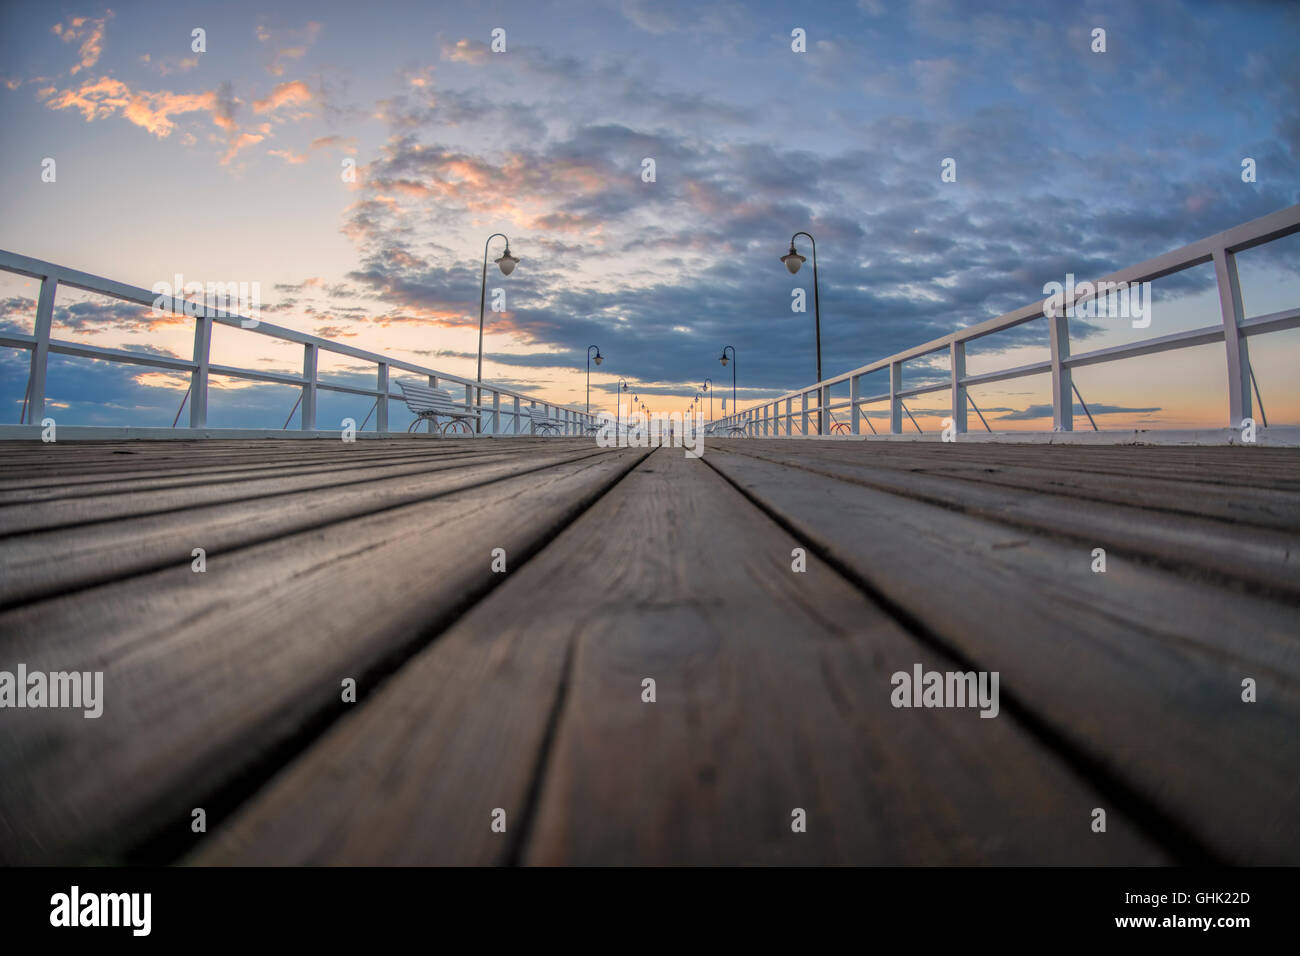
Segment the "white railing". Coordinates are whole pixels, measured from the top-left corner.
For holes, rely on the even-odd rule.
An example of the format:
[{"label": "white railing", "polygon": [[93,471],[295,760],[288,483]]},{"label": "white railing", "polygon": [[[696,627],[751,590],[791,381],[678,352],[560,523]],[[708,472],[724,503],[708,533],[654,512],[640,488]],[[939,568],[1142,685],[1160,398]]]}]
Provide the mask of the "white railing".
[{"label": "white railing", "polygon": [[[1048,360],[977,375],[966,375],[966,345],[973,340],[1047,316],[1049,298],[768,401],[764,401],[719,420],[715,433],[790,437],[827,434],[827,414],[847,408],[849,433],[861,434],[862,406],[888,400],[890,435],[903,433],[904,400],[913,396],[950,390],[952,424],[958,434],[967,432],[968,387],[1050,372],[1054,431],[1073,431],[1073,368],[1217,342],[1225,342],[1229,384],[1228,427],[1238,430],[1252,414],[1252,381],[1246,339],[1262,334],[1300,327],[1300,307],[1248,319],[1244,317],[1235,254],[1300,231],[1300,205],[1295,205],[1104,277],[1059,306],[1049,317],[1050,351]],[[1107,284],[1148,282],[1205,263],[1214,262],[1222,316],[1220,324],[1072,355],[1065,305],[1078,305],[1097,297],[1097,289]],[[947,351],[950,371],[945,382],[904,389],[902,385],[903,362]],[[872,395],[861,395],[862,377],[888,368],[890,391]],[[850,398],[833,404],[830,389],[846,382],[850,385]]]},{"label": "white railing", "polygon": [[[0,270],[41,280],[33,335],[0,332],[0,346],[31,350],[31,363],[22,418],[27,423],[40,422],[45,415],[48,356],[53,353],[190,373],[190,387],[181,407],[188,401],[190,430],[214,431],[207,426],[209,376],[213,374],[300,387],[300,432],[317,432],[317,395],[322,390],[374,398],[376,432],[389,433],[389,401],[403,401],[401,394],[389,390],[389,373],[398,370],[425,376],[431,388],[451,381],[464,387],[464,406],[482,413],[482,434],[526,434],[529,426],[528,406],[538,407],[559,424],[565,434],[580,434],[596,417],[575,408],[547,403],[501,386],[479,382],[271,324],[177,297],[160,296],[150,291],[0,249]],[[83,343],[52,338],[55,295],[60,285],[187,316],[200,312],[194,319],[193,358],[189,360],[87,345]],[[210,360],[213,322],[304,345],[301,376],[213,364]],[[323,351],[375,364],[376,388],[364,388],[320,381],[317,364]],[[241,434],[255,431],[276,434],[273,429],[240,429]],[[337,435],[338,428],[323,431]]]}]

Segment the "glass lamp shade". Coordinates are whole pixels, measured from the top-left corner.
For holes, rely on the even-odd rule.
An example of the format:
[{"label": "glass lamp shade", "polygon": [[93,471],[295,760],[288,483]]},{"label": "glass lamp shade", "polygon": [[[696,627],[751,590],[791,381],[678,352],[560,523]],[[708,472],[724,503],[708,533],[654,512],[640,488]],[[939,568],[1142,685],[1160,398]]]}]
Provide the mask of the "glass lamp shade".
[{"label": "glass lamp shade", "polygon": [[595,364],[599,366],[603,361],[603,357],[598,353],[594,358]]},{"label": "glass lamp shade", "polygon": [[799,270],[801,266],[807,259],[796,252],[793,245],[788,254],[781,257],[781,261],[784,263],[791,274],[796,274]]},{"label": "glass lamp shade", "polygon": [[724,354],[720,359],[721,365],[725,367],[728,365],[729,361],[728,357]]},{"label": "glass lamp shade", "polygon": [[507,248],[503,255],[494,261],[499,267],[501,271],[504,275],[509,276],[513,271],[515,267],[520,260],[516,257],[512,256],[508,248]]}]

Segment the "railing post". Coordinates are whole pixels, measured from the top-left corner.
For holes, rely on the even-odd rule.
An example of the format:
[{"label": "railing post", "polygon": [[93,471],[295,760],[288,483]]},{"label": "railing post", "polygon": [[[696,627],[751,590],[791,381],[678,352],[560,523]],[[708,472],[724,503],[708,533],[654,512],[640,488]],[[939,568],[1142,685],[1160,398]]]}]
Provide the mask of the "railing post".
[{"label": "railing post", "polygon": [[513,428],[516,435],[520,434],[521,426],[520,399],[517,395],[513,397]]},{"label": "railing post", "polygon": [[785,401],[785,424],[787,437],[791,437],[793,434],[793,398],[787,398]]},{"label": "railing post", "polygon": [[809,393],[805,390],[801,395],[801,434],[806,437],[809,432]]},{"label": "railing post", "polygon": [[1062,363],[1070,355],[1069,342],[1068,319],[1062,306],[1055,315],[1047,317],[1050,324],[1050,359],[1052,383],[1053,418],[1053,430],[1058,431],[1072,431],[1073,411],[1072,377],[1070,369]]},{"label": "railing post", "polygon": [[890,413],[890,434],[902,434],[902,401],[898,393],[902,391],[902,364],[899,360],[890,363],[890,391],[889,395]]},{"label": "railing post", "polygon": [[827,434],[827,429],[829,414],[826,407],[830,404],[830,386],[821,386],[818,390],[818,436]]},{"label": "railing post", "polygon": [[[481,411],[475,403],[474,398],[475,395],[473,386],[469,384],[464,384],[464,401],[468,411],[472,412],[476,415],[481,415]],[[474,423],[473,434],[479,434],[482,432],[482,419],[478,417],[473,419]]]},{"label": "railing post", "polygon": [[193,351],[193,360],[197,367],[191,372],[190,401],[190,428],[202,428],[206,426],[210,353],[213,319],[205,314],[195,318],[195,331]]},{"label": "railing post", "polygon": [[376,409],[376,431],[383,434],[389,430],[389,364],[379,362],[377,376],[377,389],[380,393]]},{"label": "railing post", "polygon": [[850,381],[851,389],[851,432],[856,435],[860,433],[861,415],[859,403],[861,396],[861,376],[852,376]]},{"label": "railing post", "polygon": [[1251,379],[1247,340],[1241,334],[1240,325],[1243,318],[1243,309],[1237,268],[1234,254],[1222,248],[1213,250],[1213,258],[1220,301],[1228,367],[1229,428],[1241,429],[1243,420],[1252,416],[1253,407],[1250,386]]},{"label": "railing post", "polygon": [[32,350],[29,379],[30,389],[28,423],[39,424],[44,417],[46,393],[46,383],[49,349],[52,332],[52,316],[58,279],[47,275],[42,278],[34,329],[35,344]]},{"label": "railing post", "polygon": [[307,343],[304,348],[303,377],[305,381],[301,409],[301,429],[305,431],[316,430],[318,345]]},{"label": "railing post", "polygon": [[967,433],[967,406],[966,387],[960,383],[966,376],[965,341],[953,341],[950,345],[951,395],[951,415],[954,429],[957,434]]},{"label": "railing post", "polygon": [[500,433],[500,392],[493,390],[492,434],[496,435]]},{"label": "railing post", "polygon": [[428,378],[429,388],[438,388],[438,379],[436,375],[429,375]]}]

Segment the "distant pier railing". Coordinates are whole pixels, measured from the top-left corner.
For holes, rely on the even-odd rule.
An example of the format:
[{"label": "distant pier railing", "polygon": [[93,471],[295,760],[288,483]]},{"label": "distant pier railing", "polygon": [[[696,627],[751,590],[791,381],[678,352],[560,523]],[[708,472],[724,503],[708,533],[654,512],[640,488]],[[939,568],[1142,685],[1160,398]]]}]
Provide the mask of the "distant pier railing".
[{"label": "distant pier railing", "polygon": [[[579,409],[545,402],[502,386],[476,381],[265,322],[212,307],[208,303],[165,295],[0,249],[0,270],[41,280],[33,335],[0,331],[0,346],[30,350],[31,358],[23,417],[26,423],[39,423],[46,412],[48,356],[59,354],[188,373],[191,385],[182,406],[189,405],[188,429],[207,429],[209,376],[213,374],[254,381],[300,387],[300,432],[317,432],[317,397],[320,390],[372,397],[377,433],[389,433],[389,402],[403,402],[401,393],[390,391],[389,376],[396,370],[423,376],[433,388],[456,382],[464,388],[464,406],[480,411],[483,434],[523,434],[529,432],[529,407],[540,408],[568,434],[581,434],[596,418]],[[60,285],[194,318],[193,355],[191,360],[95,346],[52,337],[55,296]],[[213,323],[303,345],[302,374],[293,375],[215,364],[210,361]],[[375,364],[376,387],[366,388],[320,381],[317,366],[323,351]],[[240,429],[241,434],[265,431],[268,435],[284,433],[280,429]]]},{"label": "distant pier railing", "polygon": [[[1248,319],[1244,317],[1235,254],[1300,231],[1300,205],[1292,206],[1094,281],[1090,289],[1055,303],[1054,315],[1047,315],[1050,297],[769,401],[764,401],[719,420],[714,433],[789,437],[828,434],[827,417],[837,410],[846,411],[846,432],[862,434],[863,405],[889,401],[889,435],[903,434],[906,398],[949,390],[952,424],[956,433],[967,433],[968,387],[1050,372],[1054,432],[1072,432],[1075,390],[1071,371],[1080,367],[1217,342],[1225,342],[1228,371],[1228,425],[1239,430],[1244,420],[1253,417],[1252,378],[1247,346],[1248,337],[1300,327],[1300,307]],[[1106,285],[1145,283],[1207,262],[1214,262],[1222,319],[1219,324],[1071,355],[1066,308],[1096,299]],[[966,374],[966,345],[972,341],[1046,316],[1050,327],[1050,354],[1047,360],[977,375]],[[904,389],[902,375],[904,361],[947,352],[949,357],[948,381]],[[863,396],[861,382],[867,374],[889,369],[889,392]],[[832,403],[831,388],[848,382],[850,398]]]}]

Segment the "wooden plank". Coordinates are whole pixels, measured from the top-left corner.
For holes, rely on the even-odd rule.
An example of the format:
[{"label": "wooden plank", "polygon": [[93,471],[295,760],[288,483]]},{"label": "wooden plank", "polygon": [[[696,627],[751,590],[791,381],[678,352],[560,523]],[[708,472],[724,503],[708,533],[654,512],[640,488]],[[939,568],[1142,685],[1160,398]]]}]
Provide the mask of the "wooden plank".
[{"label": "wooden plank", "polygon": [[[1007,462],[995,448],[979,456],[952,456],[943,451],[906,455],[870,456],[869,465],[1017,489],[1032,493],[1048,493],[1100,502],[1119,502],[1125,505],[1272,528],[1300,530],[1300,481],[1294,489],[1284,490],[1233,485],[1229,491],[1220,483],[1198,480],[1198,471],[1190,470],[1176,477],[1146,477],[1132,474],[1073,470],[1070,466]],[[787,454],[797,459],[868,463],[861,449],[839,443],[808,448],[756,448],[762,454]],[[1293,456],[1295,473],[1300,474],[1300,452]]]},{"label": "wooden plank", "polygon": [[[397,456],[354,462],[348,449],[356,446],[341,444],[333,461],[308,468],[278,469],[271,475],[261,471],[253,475],[214,471],[178,479],[133,479],[96,485],[93,493],[83,487],[74,494],[47,491],[30,493],[28,500],[20,502],[0,502],[0,536],[83,525],[87,523],[166,513],[199,505],[210,506],[296,492],[343,488],[377,480],[423,475],[497,461],[520,461],[518,450],[478,447],[469,453],[422,456]],[[587,443],[568,450],[590,453],[593,447]],[[559,449],[547,449],[540,454],[553,456]]]},{"label": "wooden plank", "polygon": [[[1001,671],[1004,691],[1050,735],[1090,765],[1116,775],[1138,803],[1169,822],[1174,837],[1217,858],[1255,863],[1300,862],[1300,823],[1294,772],[1300,764],[1300,678],[1293,607],[1185,579],[1111,554],[1106,574],[1092,574],[1089,548],[856,484],[728,451],[711,448],[704,460],[786,524],[795,534],[937,644],[983,668]],[[1240,682],[1248,676],[1258,682],[1258,703],[1242,703]]]},{"label": "wooden plank", "polygon": [[[556,534],[645,453],[634,450],[611,451],[330,525],[208,558],[206,573],[196,574],[183,565],[0,614],[0,670],[24,662],[30,671],[103,670],[104,715],[89,721],[78,712],[50,709],[6,710],[0,744],[0,863],[66,863],[129,858],[168,859],[190,835],[190,809],[202,806],[217,820],[275,765],[351,705],[341,702],[341,679],[355,677],[362,700],[388,672],[502,579],[491,571],[491,548],[504,548],[510,560],[521,561]],[[268,499],[262,519],[278,507]]]},{"label": "wooden plank", "polygon": [[320,489],[293,490],[211,505],[198,504],[178,510],[84,524],[10,537],[0,557],[0,608],[13,606],[171,566],[189,568],[194,547],[204,548],[209,560],[223,552],[286,535],[374,513],[551,467],[556,463],[601,455],[602,450],[586,443],[580,450],[528,456],[507,456],[448,469]]},{"label": "wooden plank", "polygon": [[799,442],[739,439],[736,449],[784,447],[787,451],[806,446],[812,451],[855,450],[859,455],[883,463],[912,456],[944,456],[941,460],[962,460],[1008,464],[1026,463],[1063,471],[1174,479],[1194,477],[1199,481],[1239,486],[1300,490],[1300,476],[1297,472],[1298,449],[1282,448],[1208,447],[1113,445],[1082,446],[1061,444],[957,441],[952,443],[933,441],[851,441]]},{"label": "wooden plank", "polygon": [[[1088,831],[1090,809],[1106,802],[1005,716],[986,721],[970,710],[899,710],[889,704],[892,671],[913,667],[953,670],[952,661],[922,646],[824,564],[812,561],[804,575],[791,572],[792,540],[701,464],[662,448],[630,475],[276,779],[191,858],[200,864],[456,864],[504,862],[591,864],[1158,862],[1168,859],[1123,819],[1102,838]],[[489,822],[495,808],[506,810],[507,833],[493,833]],[[643,677],[657,680],[657,703],[641,701]],[[791,832],[792,809],[807,811],[807,833]]]},{"label": "wooden plank", "polygon": [[[124,447],[97,457],[84,445],[69,448],[70,443],[59,443],[47,447],[58,449],[24,463],[12,458],[4,459],[6,467],[0,470],[0,491],[20,493],[37,488],[75,487],[96,482],[205,474],[225,468],[238,473],[311,466],[336,461],[343,442],[305,441],[265,442],[272,446],[254,451],[246,447],[262,443],[214,441],[199,442],[168,441],[123,443]],[[524,439],[461,440],[423,437],[391,440],[366,440],[346,445],[353,460],[392,460],[398,458],[462,454],[530,450]],[[176,445],[172,454],[165,454],[155,446]],[[0,453],[7,444],[0,443]]]},{"label": "wooden plank", "polygon": [[1208,572],[1250,588],[1300,599],[1300,536],[1293,531],[1241,526],[1185,514],[1174,515],[1117,502],[1102,502],[1001,488],[907,471],[874,467],[869,459],[853,460],[806,452],[736,448],[737,452],[755,455],[767,461],[792,465],[804,472],[822,474],[1039,533],[1068,536],[1097,547],[1112,549],[1198,574]]}]

